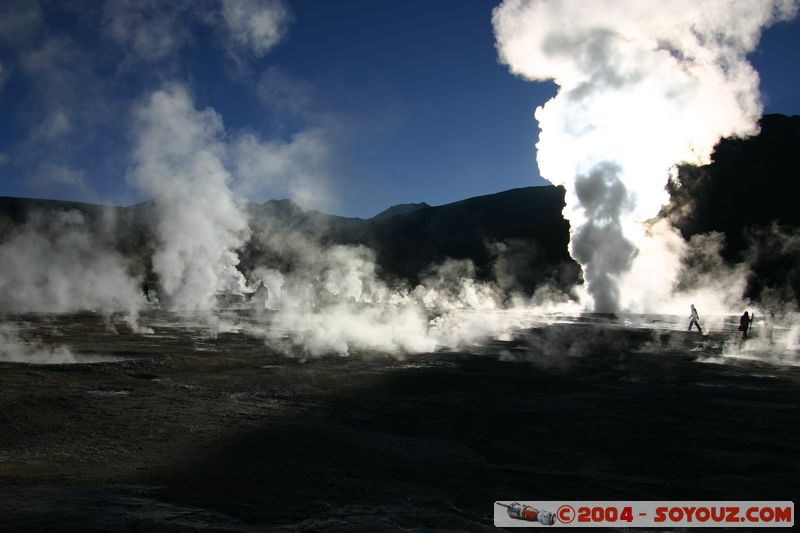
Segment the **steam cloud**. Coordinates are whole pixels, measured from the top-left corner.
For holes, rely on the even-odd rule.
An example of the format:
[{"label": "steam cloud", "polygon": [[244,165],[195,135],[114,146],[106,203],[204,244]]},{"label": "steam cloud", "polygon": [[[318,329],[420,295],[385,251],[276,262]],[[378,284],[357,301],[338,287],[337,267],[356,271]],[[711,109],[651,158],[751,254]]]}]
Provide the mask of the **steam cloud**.
[{"label": "steam cloud", "polygon": [[374,250],[358,245],[323,245],[317,235],[285,228],[269,216],[252,221],[254,238],[263,255],[248,277],[257,290],[254,298],[256,307],[261,309],[261,333],[270,345],[290,354],[312,357],[333,353],[347,355],[354,351],[396,354],[430,352],[438,349],[464,347],[488,336],[503,334],[520,325],[526,318],[497,313],[505,297],[495,284],[475,281],[475,268],[469,260],[450,260],[431,268],[415,288],[401,285],[391,286],[379,277]]},{"label": "steam cloud", "polygon": [[288,23],[291,19],[288,9],[278,0],[222,0],[221,4],[223,19],[230,33],[231,39],[239,46],[250,49],[256,56],[262,57],[283,37]]},{"label": "steam cloud", "polygon": [[247,220],[236,204],[228,185],[231,177],[225,166],[226,146],[222,141],[223,125],[220,116],[212,109],[196,110],[186,90],[177,85],[153,93],[136,111],[138,137],[132,179],[143,190],[154,197],[158,219],[156,231],[159,241],[153,260],[153,269],[158,274],[168,308],[189,310],[209,310],[214,307],[216,294],[223,291],[241,293],[245,286],[245,279],[236,267],[239,261],[236,250],[242,246],[248,235]]},{"label": "steam cloud", "polygon": [[[0,245],[0,312],[22,313],[29,312],[58,313],[91,310],[107,314],[116,312],[125,313],[134,328],[135,318],[143,302],[142,292],[139,288],[140,280],[131,274],[125,261],[101,235],[91,232],[83,215],[76,211],[60,211],[52,214],[50,219],[35,215],[24,225],[13,232]],[[113,232],[113,220],[104,220],[101,225]]]},{"label": "steam cloud", "polygon": [[[202,311],[215,328],[248,327],[229,323],[214,316],[217,294],[251,294],[260,286],[255,303],[262,311],[259,325],[250,332],[264,336],[272,346],[294,353],[298,348],[305,357],[330,353],[349,354],[352,350],[397,353],[415,353],[462,346],[481,338],[510,330],[513,321],[486,313],[499,309],[503,302],[501,292],[494,284],[476,282],[474,268],[469,261],[450,261],[431,269],[419,287],[391,287],[378,276],[374,252],[362,246],[322,245],[315,236],[277,226],[271,219],[250,220],[235,199],[231,189],[257,181],[277,183],[279,173],[301,178],[303,191],[314,184],[310,177],[294,172],[296,165],[286,165],[286,154],[318,153],[319,141],[310,142],[301,134],[288,144],[267,143],[247,132],[226,143],[223,121],[213,109],[198,110],[185,88],[174,84],[151,94],[135,111],[136,149],[130,179],[154,199],[156,246],[151,263],[161,286],[162,303],[172,310]],[[239,268],[239,251],[251,236],[263,254],[247,280]]]},{"label": "steam cloud", "polygon": [[59,345],[47,345],[38,340],[26,340],[20,334],[17,327],[8,323],[0,323],[0,362],[17,362],[37,364],[67,364],[75,362],[75,358],[68,347]]},{"label": "steam cloud", "polygon": [[[492,13],[499,56],[514,74],[535,81],[554,80],[559,87],[557,95],[534,112],[541,128],[537,159],[542,177],[567,188],[565,214],[572,226],[570,253],[582,266],[595,312],[648,311],[671,294],[677,284],[686,245],[668,224],[644,226],[667,200],[664,184],[677,162],[706,163],[715,144],[722,136],[754,135],[761,112],[757,74],[745,58],[756,47],[763,27],[795,16],[798,5],[792,0],[682,0],[658,3],[620,0],[566,1],[507,0]],[[656,286],[644,281],[653,277],[652,263],[660,264]]]}]

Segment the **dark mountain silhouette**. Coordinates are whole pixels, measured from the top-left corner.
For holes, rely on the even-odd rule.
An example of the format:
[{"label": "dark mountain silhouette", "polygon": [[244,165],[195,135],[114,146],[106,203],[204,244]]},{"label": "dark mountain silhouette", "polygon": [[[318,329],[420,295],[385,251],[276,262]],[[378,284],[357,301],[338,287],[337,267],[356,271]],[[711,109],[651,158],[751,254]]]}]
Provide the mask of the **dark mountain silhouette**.
[{"label": "dark mountain silhouette", "polygon": [[[302,208],[290,200],[274,200],[259,204],[244,204],[254,235],[241,252],[242,267],[246,272],[275,259],[280,250],[264,251],[260,237],[271,233],[297,235],[323,245],[340,244],[363,245],[375,250],[380,274],[388,279],[416,283],[431,266],[449,259],[472,259],[479,279],[495,279],[504,287],[530,292],[546,281],[565,289],[580,279],[580,271],[567,252],[569,226],[560,213],[564,205],[564,188],[547,186],[522,188],[433,207],[423,203],[395,205],[368,219],[342,217]],[[666,185],[672,199],[662,212],[687,239],[699,234],[717,231],[725,236],[724,258],[731,262],[749,261],[753,270],[748,289],[748,296],[786,299],[800,296],[800,212],[797,206],[800,190],[798,150],[800,143],[800,116],[767,115],[761,121],[761,134],[747,139],[723,139],[715,149],[711,164],[704,166],[684,166],[679,169],[680,185],[673,183]],[[56,232],[60,230],[57,212],[81,212],[87,229],[104,245],[111,246],[131,260],[132,268],[154,280],[149,261],[156,242],[152,228],[154,203],[147,202],[127,207],[102,206],[70,202],[0,197],[0,241],[18,227],[35,219],[38,230]]]},{"label": "dark mountain silhouette", "polygon": [[[475,263],[477,278],[487,280],[497,277],[498,262],[514,272],[503,272],[506,286],[531,292],[542,282],[551,281],[564,288],[578,281],[579,270],[567,252],[569,226],[560,213],[564,205],[564,190],[558,186],[521,188],[435,207],[424,204],[404,204],[392,207],[369,219],[345,218],[302,209],[289,200],[270,201],[260,205],[248,204],[248,210],[254,231],[293,231],[312,236],[323,244],[360,244],[375,250],[382,275],[390,280],[416,283],[429,267],[449,259],[469,259]],[[264,262],[254,238],[242,254],[242,267],[248,270]]]},{"label": "dark mountain silhouette", "polygon": [[752,266],[752,275],[749,281],[748,295],[755,298],[766,296],[783,300],[800,297],[800,210],[797,203],[800,197],[800,116],[765,115],[760,122],[761,130],[757,136],[745,139],[724,139],[716,146],[710,165],[681,167],[679,173],[680,187],[673,183],[667,185],[672,200],[663,212],[687,239],[695,235],[714,231],[724,234],[726,243],[723,254],[729,262],[748,261]]},{"label": "dark mountain silhouette", "polygon": [[681,166],[679,175],[680,186],[671,183],[668,187],[672,201],[665,211],[671,218],[673,223],[686,237],[717,230],[726,234],[728,256],[733,258],[748,246],[747,229],[756,226],[764,226],[772,224],[796,226],[800,225],[800,211],[797,204],[800,194],[800,116],[765,115],[760,122],[761,130],[757,136],[746,139],[723,139],[715,148],[710,166]]},{"label": "dark mountain silhouette", "polygon": [[381,212],[373,217],[375,219],[385,219],[400,214],[404,214],[431,207],[428,203],[423,202],[421,203],[415,203],[397,204]]},{"label": "dark mountain silhouette", "polygon": [[[259,232],[300,234],[322,245],[342,244],[367,246],[375,251],[380,274],[391,281],[417,283],[430,267],[449,259],[468,259],[474,262],[477,277],[486,280],[498,278],[504,287],[532,292],[539,284],[550,281],[566,289],[579,279],[579,269],[567,253],[569,226],[560,214],[564,204],[564,188],[547,186],[522,188],[434,207],[424,203],[396,205],[369,219],[342,217],[302,208],[290,200],[274,200],[259,204],[244,204],[254,234],[241,253],[241,267],[247,271],[276,260],[275,251],[266,252],[260,248]],[[102,206],[70,202],[0,197],[0,239],[18,227],[35,219],[37,231],[57,233],[61,228],[56,213],[77,212],[83,215],[86,229],[102,243],[129,257],[135,272],[148,272],[148,282],[156,281],[150,267],[150,257],[155,248],[156,238],[151,225],[155,218],[153,201],[126,207]]]},{"label": "dark mountain silhouette", "polygon": [[358,241],[376,250],[380,265],[391,275],[416,281],[420,273],[432,264],[440,263],[447,259],[470,259],[475,263],[477,276],[481,279],[491,279],[495,277],[494,267],[497,259],[513,262],[516,270],[512,284],[530,291],[538,284],[547,280],[557,281],[562,286],[571,284],[578,280],[578,268],[567,252],[569,226],[561,214],[564,204],[564,188],[547,186],[522,188],[415,211],[386,219],[372,218]]}]

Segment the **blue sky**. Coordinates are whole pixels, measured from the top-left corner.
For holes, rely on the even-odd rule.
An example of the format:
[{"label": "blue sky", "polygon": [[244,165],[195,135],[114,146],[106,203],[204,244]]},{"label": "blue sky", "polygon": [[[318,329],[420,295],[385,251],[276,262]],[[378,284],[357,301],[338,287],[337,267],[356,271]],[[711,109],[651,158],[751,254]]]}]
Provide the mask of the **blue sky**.
[{"label": "blue sky", "polygon": [[[143,1],[10,1],[0,3],[0,195],[126,204],[146,199],[129,178],[137,132],[131,125],[134,112],[153,91],[176,85],[185,88],[198,112],[209,108],[224,125],[215,135],[230,162],[231,186],[240,198],[256,201],[293,196],[302,204],[349,216],[370,216],[393,204],[424,201],[439,204],[522,186],[543,184],[536,167],[534,146],[538,130],[532,111],[555,93],[552,83],[530,83],[514,77],[497,61],[490,13],[498,2],[486,0],[345,0],[259,1],[255,0]],[[766,113],[800,114],[800,24],[797,20],[768,29],[751,59],[761,76]]]}]

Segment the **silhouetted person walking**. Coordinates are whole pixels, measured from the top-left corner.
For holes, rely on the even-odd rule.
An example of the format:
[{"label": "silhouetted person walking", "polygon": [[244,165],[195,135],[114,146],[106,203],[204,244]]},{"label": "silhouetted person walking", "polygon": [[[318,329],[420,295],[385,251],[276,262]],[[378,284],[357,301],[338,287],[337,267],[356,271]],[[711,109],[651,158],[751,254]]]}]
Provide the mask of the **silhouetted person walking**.
[{"label": "silhouetted person walking", "polygon": [[748,338],[748,334],[750,326],[753,320],[750,316],[746,310],[742,316],[741,315],[740,321],[739,330],[742,331],[742,340],[746,340]]},{"label": "silhouetted person walking", "polygon": [[691,331],[693,324],[697,327],[699,333],[702,334],[701,326],[699,320],[699,316],[694,304],[691,304],[691,310],[689,326],[687,331]]}]

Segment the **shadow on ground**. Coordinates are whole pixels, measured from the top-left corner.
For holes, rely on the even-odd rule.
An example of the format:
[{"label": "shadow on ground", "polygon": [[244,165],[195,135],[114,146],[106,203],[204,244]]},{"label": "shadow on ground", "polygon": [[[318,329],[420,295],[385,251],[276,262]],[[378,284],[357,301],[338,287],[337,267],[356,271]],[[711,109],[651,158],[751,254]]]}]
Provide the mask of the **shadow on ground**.
[{"label": "shadow on ground", "polygon": [[[634,349],[646,340],[642,333],[620,332],[630,341],[623,346],[604,344],[556,364],[531,348],[546,334],[543,328],[509,343],[498,342],[472,353],[427,355],[403,360],[331,358],[302,363],[267,353],[229,355],[242,338],[221,336],[211,343],[215,355],[173,353],[153,364],[86,365],[59,386],[53,369],[26,370],[58,386],[129,391],[123,396],[98,398],[64,391],[40,399],[28,398],[29,409],[16,412],[17,417],[61,409],[34,437],[16,417],[10,427],[18,439],[30,438],[33,455],[5,446],[0,471],[0,508],[11,528],[132,529],[268,529],[292,531],[457,530],[492,530],[492,503],[497,500],[690,500],[786,500],[799,493],[797,412],[800,405],[799,371],[794,368],[700,364],[693,353],[641,353]],[[83,421],[65,430],[59,417],[78,416]],[[589,332],[575,325],[560,332],[581,337]]]}]

